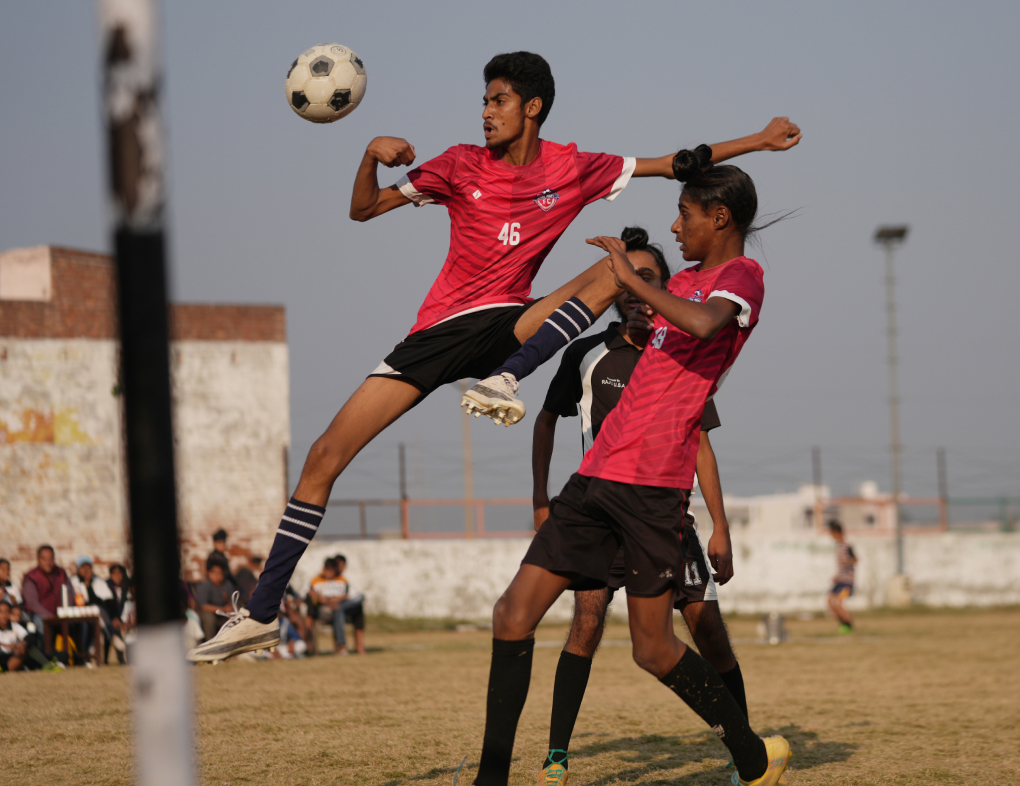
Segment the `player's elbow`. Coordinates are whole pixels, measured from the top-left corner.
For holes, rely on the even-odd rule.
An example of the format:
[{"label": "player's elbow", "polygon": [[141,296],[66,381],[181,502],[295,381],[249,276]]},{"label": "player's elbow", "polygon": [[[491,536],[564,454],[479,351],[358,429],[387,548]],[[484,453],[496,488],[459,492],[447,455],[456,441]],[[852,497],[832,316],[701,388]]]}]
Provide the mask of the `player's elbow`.
[{"label": "player's elbow", "polygon": [[349,214],[350,219],[354,221],[361,222],[367,221],[373,217],[372,211],[361,210],[357,209],[352,205]]}]

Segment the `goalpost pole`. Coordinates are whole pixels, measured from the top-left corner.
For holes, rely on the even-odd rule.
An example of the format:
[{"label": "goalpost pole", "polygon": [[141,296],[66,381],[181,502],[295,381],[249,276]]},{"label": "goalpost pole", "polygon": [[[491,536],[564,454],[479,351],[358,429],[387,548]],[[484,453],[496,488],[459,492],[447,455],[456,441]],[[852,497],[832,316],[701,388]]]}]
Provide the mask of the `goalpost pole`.
[{"label": "goalpost pole", "polygon": [[191,709],[192,691],[184,652],[170,382],[168,311],[164,226],[163,146],[159,102],[161,89],[155,0],[98,0],[102,51],[105,133],[109,170],[109,198],[117,277],[129,513],[137,607],[137,641],[131,652],[137,776],[139,786],[192,786],[195,782]]}]

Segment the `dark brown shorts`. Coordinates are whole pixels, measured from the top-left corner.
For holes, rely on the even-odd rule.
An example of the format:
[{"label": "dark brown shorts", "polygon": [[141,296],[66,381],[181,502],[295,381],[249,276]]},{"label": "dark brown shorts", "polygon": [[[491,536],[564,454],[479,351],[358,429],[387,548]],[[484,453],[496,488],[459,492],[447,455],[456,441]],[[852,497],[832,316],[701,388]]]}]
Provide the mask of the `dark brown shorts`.
[{"label": "dark brown shorts", "polygon": [[583,476],[575,472],[558,496],[551,501],[549,517],[536,535],[523,561],[575,579],[574,589],[593,589],[609,585],[612,566],[619,551],[623,549],[627,594],[640,597],[657,597],[668,591],[678,592],[683,590],[683,555],[681,531],[690,495],[689,490],[636,485]]}]

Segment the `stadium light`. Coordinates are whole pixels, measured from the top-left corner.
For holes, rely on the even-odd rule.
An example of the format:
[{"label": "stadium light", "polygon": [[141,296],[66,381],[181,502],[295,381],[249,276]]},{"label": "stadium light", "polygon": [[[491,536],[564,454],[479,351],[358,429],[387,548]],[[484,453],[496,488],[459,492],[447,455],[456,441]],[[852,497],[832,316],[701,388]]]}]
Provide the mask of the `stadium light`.
[{"label": "stadium light", "polygon": [[129,514],[136,593],[138,632],[131,654],[137,782],[141,786],[192,786],[195,782],[191,720],[190,673],[184,659],[183,612],[180,597],[180,559],[178,539],[170,381],[168,314],[164,225],[163,149],[159,105],[161,89],[158,52],[158,19],[155,0],[99,0],[104,88],[104,112],[109,171],[109,202],[117,277]]},{"label": "stadium light", "polygon": [[889,388],[890,426],[892,469],[892,508],[895,518],[897,566],[897,575],[901,576],[905,574],[902,526],[899,505],[901,493],[901,458],[902,446],[900,441],[898,366],[894,263],[894,254],[897,247],[905,242],[909,229],[907,225],[880,226],[875,232],[874,241],[884,248],[886,265],[886,294]]}]

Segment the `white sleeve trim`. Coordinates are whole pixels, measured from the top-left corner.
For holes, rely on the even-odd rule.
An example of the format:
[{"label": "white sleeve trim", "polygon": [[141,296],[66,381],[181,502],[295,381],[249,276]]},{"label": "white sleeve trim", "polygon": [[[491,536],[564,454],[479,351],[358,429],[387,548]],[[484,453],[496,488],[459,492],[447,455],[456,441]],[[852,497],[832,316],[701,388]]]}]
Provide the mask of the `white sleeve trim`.
[{"label": "white sleeve trim", "polygon": [[715,297],[721,297],[729,300],[739,305],[741,309],[736,318],[740,327],[749,327],[750,323],[751,307],[743,298],[733,293],[723,290],[716,290],[710,293],[706,300]]},{"label": "white sleeve trim", "polygon": [[610,191],[604,198],[607,201],[611,202],[625,189],[635,170],[636,166],[636,158],[630,157],[623,157],[623,168],[621,173],[614,182]]},{"label": "white sleeve trim", "polygon": [[406,174],[395,184],[401,193],[409,199],[418,207],[435,202],[436,201],[428,197],[417,190],[410,181]]}]

